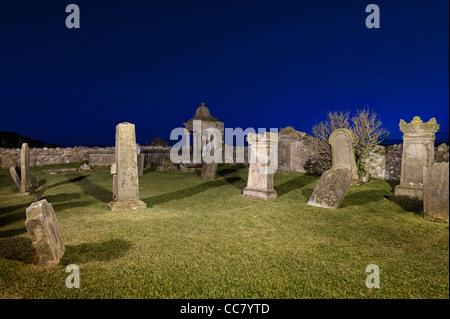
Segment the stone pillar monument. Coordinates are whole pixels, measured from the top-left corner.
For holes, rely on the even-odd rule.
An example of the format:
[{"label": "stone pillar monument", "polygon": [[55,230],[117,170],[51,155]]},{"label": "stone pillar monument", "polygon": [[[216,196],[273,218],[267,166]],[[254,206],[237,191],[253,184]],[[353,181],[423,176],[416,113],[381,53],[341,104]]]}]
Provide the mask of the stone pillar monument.
[{"label": "stone pillar monument", "polygon": [[21,170],[21,194],[27,194],[27,196],[30,192],[30,158],[29,147],[27,143],[22,144],[20,160]]},{"label": "stone pillar monument", "polygon": [[247,186],[243,192],[243,196],[255,199],[269,200],[277,198],[277,193],[273,187],[273,174],[276,170],[278,165],[278,134],[267,132],[263,134],[248,133],[247,140],[250,145],[251,158],[250,162]]},{"label": "stone pillar monument", "polygon": [[395,188],[394,195],[397,197],[407,197],[407,198],[423,200],[423,167],[430,167],[434,162],[434,148],[435,134],[439,129],[439,125],[434,117],[425,123],[417,115],[410,123],[400,120],[399,128],[403,133],[403,147],[400,184]]},{"label": "stone pillar monument", "polygon": [[136,150],[135,125],[130,123],[121,123],[116,126],[115,164],[112,167],[111,173],[113,174],[113,201],[108,204],[108,207],[112,210],[127,210],[138,209],[147,207],[145,203],[139,199],[139,189],[138,172]]},{"label": "stone pillar monument", "polygon": [[334,130],[330,135],[329,140],[329,144],[331,145],[332,155],[332,169],[339,168],[344,168],[348,169],[352,178],[352,185],[359,185],[359,177],[358,172],[356,167],[354,149],[353,151],[354,134],[350,130],[342,128]]}]

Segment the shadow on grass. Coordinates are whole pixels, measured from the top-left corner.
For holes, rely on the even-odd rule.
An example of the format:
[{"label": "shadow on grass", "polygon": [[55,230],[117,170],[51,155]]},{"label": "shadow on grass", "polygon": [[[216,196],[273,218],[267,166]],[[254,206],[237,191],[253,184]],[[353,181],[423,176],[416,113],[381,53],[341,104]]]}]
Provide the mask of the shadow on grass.
[{"label": "shadow on grass", "polygon": [[114,260],[123,256],[132,246],[130,242],[120,239],[114,239],[102,242],[94,243],[89,243],[77,245],[67,245],[65,253],[61,260],[61,264],[80,264],[92,261],[101,261],[106,262]]},{"label": "shadow on grass", "polygon": [[22,234],[27,233],[27,231],[25,227],[21,228],[4,231],[0,231],[0,238],[12,237],[17,235],[21,235]]},{"label": "shadow on grass", "polygon": [[209,181],[190,188],[189,188],[151,197],[150,198],[142,199],[147,205],[149,207],[161,204],[174,200],[178,200],[186,198],[203,192],[208,190],[212,188],[219,187],[229,184],[236,186],[236,182],[237,183],[241,182],[242,178],[238,177],[228,177],[230,178],[218,179],[213,181]]},{"label": "shadow on grass", "polygon": [[32,245],[30,238],[19,236],[14,237],[9,237],[0,239],[0,257],[7,259],[14,260],[30,264],[37,264],[38,258],[36,251]]},{"label": "shadow on grass", "polygon": [[385,196],[385,198],[401,207],[405,212],[411,212],[415,214],[423,216],[423,201],[421,200],[398,197],[390,196]]},{"label": "shadow on grass", "polygon": [[274,186],[274,188],[277,192],[278,193],[278,197],[280,197],[296,189],[301,189],[307,185],[317,180],[318,176],[306,174],[305,174],[292,179],[291,179],[287,181],[282,184]]},{"label": "shadow on grass", "polygon": [[348,195],[345,196],[341,205],[341,208],[353,206],[357,206],[379,201],[384,199],[387,192],[378,190],[379,191],[368,190],[364,190],[366,191],[361,191]]},{"label": "shadow on grass", "polygon": [[91,175],[87,175],[85,176],[80,176],[70,179],[69,181],[80,187],[84,193],[95,198],[100,201],[105,203],[109,203],[112,199],[112,192],[109,191],[102,187],[92,183],[88,178]]}]

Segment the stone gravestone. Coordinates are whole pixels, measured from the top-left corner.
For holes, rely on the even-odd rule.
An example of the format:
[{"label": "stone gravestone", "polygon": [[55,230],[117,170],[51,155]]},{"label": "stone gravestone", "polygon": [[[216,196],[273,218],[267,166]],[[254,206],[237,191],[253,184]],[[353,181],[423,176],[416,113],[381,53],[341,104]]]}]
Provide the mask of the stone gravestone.
[{"label": "stone gravestone", "polygon": [[56,266],[59,262],[65,251],[64,243],[61,234],[58,221],[54,211],[52,205],[45,200],[42,200],[31,204],[26,211],[26,220],[25,225],[30,238],[39,258],[39,266],[46,268]]},{"label": "stone gravestone", "polygon": [[[213,180],[215,179],[218,166],[218,163],[214,162],[209,163],[203,162],[202,168],[201,175],[200,174],[201,179],[209,180]],[[210,151],[210,156],[213,157],[214,155],[214,149],[213,147]]]},{"label": "stone gravestone", "polygon": [[352,178],[352,184],[357,185],[359,184],[359,179],[358,172],[356,167],[354,150],[353,149],[354,135],[349,129],[335,129],[330,135],[329,140],[329,144],[331,145],[332,155],[332,168],[344,168],[348,169]]},{"label": "stone gravestone", "polygon": [[408,124],[404,120],[400,120],[400,129],[403,133],[403,145],[400,184],[395,188],[394,195],[397,197],[404,197],[421,200],[423,199],[423,167],[428,167],[434,164],[434,148],[435,134],[439,129],[439,125],[434,117],[425,123],[417,116]]},{"label": "stone gravestone", "polygon": [[30,173],[30,181],[32,186],[36,188],[39,187],[39,183],[36,177],[33,173]]},{"label": "stone gravestone", "polygon": [[[250,145],[250,150],[252,158],[250,162],[249,169],[247,186],[243,192],[243,196],[254,199],[268,200],[277,198],[277,193],[273,187],[273,170],[269,167],[274,165],[274,161],[278,162],[278,156],[277,152],[278,146],[278,134],[267,132],[263,134],[248,133],[247,140]],[[278,165],[276,162],[275,171]]]},{"label": "stone gravestone", "polygon": [[143,153],[139,153],[137,157],[138,171],[138,176],[142,176],[143,175],[145,159],[145,154]]},{"label": "stone gravestone", "polygon": [[312,206],[327,208],[337,209],[340,205],[352,182],[352,178],[349,170],[345,168],[335,168],[327,171],[323,173],[316,186],[307,204],[307,205]]},{"label": "stone gravestone", "polygon": [[30,192],[30,157],[29,148],[27,142],[22,144],[20,160],[21,164],[21,193],[24,194],[29,194]]},{"label": "stone gravestone", "polygon": [[429,167],[423,167],[423,194],[424,214],[424,218],[428,220],[449,223],[449,162],[446,163],[435,163]]},{"label": "stone gravestone", "polygon": [[111,168],[111,173],[113,173],[113,201],[108,204],[108,207],[112,210],[126,210],[146,208],[147,207],[145,203],[139,199],[139,186],[137,162],[136,148],[135,125],[130,123],[121,123],[116,126],[115,164],[114,171]]},{"label": "stone gravestone", "polygon": [[21,188],[21,181],[19,175],[17,166],[12,166],[14,167],[10,167],[10,174],[15,183],[19,190],[20,192]]},{"label": "stone gravestone", "polygon": [[33,202],[40,201],[42,197],[48,188],[48,186],[46,183],[35,196],[33,200]]}]

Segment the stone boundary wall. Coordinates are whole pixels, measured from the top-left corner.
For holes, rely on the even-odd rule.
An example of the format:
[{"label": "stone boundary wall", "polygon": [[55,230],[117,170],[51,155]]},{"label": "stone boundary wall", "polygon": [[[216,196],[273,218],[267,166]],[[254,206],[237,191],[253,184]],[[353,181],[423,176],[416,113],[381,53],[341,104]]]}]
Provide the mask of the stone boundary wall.
[{"label": "stone boundary wall", "polygon": [[[93,166],[109,166],[114,159],[114,147],[98,148],[100,147],[75,147],[71,148],[30,148],[30,165],[35,166],[52,165],[56,164],[80,162],[87,162]],[[402,153],[402,143],[397,145],[381,146],[377,146],[363,162],[367,173],[373,178],[389,180],[400,180]],[[279,145],[279,171],[288,173],[291,172],[308,172],[304,165],[314,156],[309,147],[308,139],[304,135],[300,138],[292,140],[280,136]],[[154,146],[141,146],[141,152],[145,154],[145,166],[174,166],[170,160],[170,147]],[[0,148],[0,168],[7,169],[15,165],[20,165],[20,148],[15,149]],[[435,148],[435,162],[449,162],[449,148],[446,144],[442,144]],[[248,147],[245,147],[245,158],[247,166]],[[225,153],[223,150],[223,155],[225,158]]]}]

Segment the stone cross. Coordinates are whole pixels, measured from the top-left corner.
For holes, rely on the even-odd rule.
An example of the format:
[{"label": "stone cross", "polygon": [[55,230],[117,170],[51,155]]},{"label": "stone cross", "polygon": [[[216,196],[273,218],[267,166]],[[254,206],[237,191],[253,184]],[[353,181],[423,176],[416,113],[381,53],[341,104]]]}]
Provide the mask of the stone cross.
[{"label": "stone cross", "polygon": [[403,132],[403,145],[401,171],[400,184],[395,188],[394,195],[397,197],[404,197],[421,200],[423,199],[423,167],[428,167],[434,164],[434,148],[435,134],[439,129],[439,125],[434,117],[425,123],[417,115],[410,123],[400,120],[399,129]]},{"label": "stone cross", "polygon": [[332,155],[332,168],[344,168],[348,169],[352,178],[352,184],[357,185],[359,184],[359,177],[358,172],[356,167],[354,150],[353,149],[354,135],[351,131],[347,129],[341,128],[333,131],[330,135],[329,140],[329,144],[331,145]]},{"label": "stone cross", "polygon": [[135,125],[130,123],[121,123],[116,126],[115,164],[115,182],[113,179],[113,201],[109,203],[108,207],[112,210],[126,210],[146,208],[146,204],[139,199],[139,186],[137,162],[136,148]]},{"label": "stone cross", "polygon": [[263,134],[248,133],[247,140],[250,145],[250,150],[252,159],[250,161],[247,186],[243,192],[243,196],[255,199],[269,200],[277,198],[277,193],[273,187],[273,174],[276,170],[278,165],[278,134],[266,132]]},{"label": "stone cross", "polygon": [[21,194],[29,194],[30,192],[30,157],[29,148],[27,143],[23,143],[22,145],[20,158],[21,172]]},{"label": "stone cross", "polygon": [[60,231],[59,224],[52,206],[45,199],[40,201],[32,203],[26,210],[26,218],[25,225],[30,238],[39,258],[39,266],[46,268],[54,267],[58,264],[65,251],[65,248],[62,236]]},{"label": "stone cross", "polygon": [[435,163],[429,167],[423,166],[423,194],[424,214],[424,218],[431,221],[442,222],[449,223],[449,163],[442,162],[440,163]]}]

